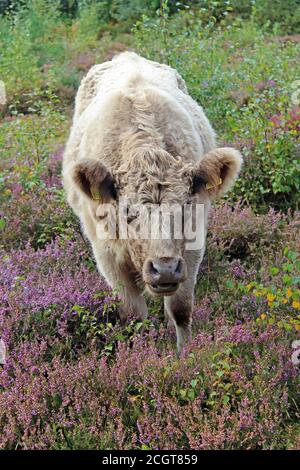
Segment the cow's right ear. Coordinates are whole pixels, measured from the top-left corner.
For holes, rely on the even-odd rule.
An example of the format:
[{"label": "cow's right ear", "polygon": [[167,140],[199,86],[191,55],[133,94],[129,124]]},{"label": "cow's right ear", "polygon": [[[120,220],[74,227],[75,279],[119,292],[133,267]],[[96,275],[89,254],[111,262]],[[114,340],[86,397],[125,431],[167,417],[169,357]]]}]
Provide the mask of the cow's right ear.
[{"label": "cow's right ear", "polygon": [[74,165],[72,172],[72,178],[75,183],[84,194],[91,199],[99,202],[100,203],[107,203],[112,199],[116,199],[116,189],[114,180],[112,175],[105,165],[96,160],[90,159],[84,159]]}]

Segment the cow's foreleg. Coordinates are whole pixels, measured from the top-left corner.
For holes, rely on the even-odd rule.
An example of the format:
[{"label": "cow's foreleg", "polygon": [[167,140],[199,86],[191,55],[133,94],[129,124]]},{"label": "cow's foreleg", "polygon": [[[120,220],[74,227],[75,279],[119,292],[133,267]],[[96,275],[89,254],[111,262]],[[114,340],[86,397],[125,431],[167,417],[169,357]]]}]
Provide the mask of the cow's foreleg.
[{"label": "cow's foreleg", "polygon": [[106,280],[110,287],[117,290],[119,299],[122,301],[122,305],[118,308],[121,321],[125,323],[129,315],[133,315],[142,320],[146,318],[148,313],[146,303],[141,291],[136,285],[134,275],[130,273],[130,267],[120,261],[117,256],[115,256],[113,252],[104,249],[101,251],[94,251],[99,270]]},{"label": "cow's foreleg", "polygon": [[177,293],[169,297],[165,297],[164,300],[165,309],[170,318],[172,319],[175,325],[177,337],[177,349],[179,355],[184,345],[189,339],[191,335],[191,327],[193,307],[193,293],[189,288],[189,291],[181,287]]},{"label": "cow's foreleg", "polygon": [[181,284],[177,292],[173,295],[164,299],[165,311],[174,322],[176,328],[177,338],[177,350],[179,354],[191,335],[192,316],[194,307],[194,290],[197,278],[198,269],[204,253],[204,249],[197,251],[190,251],[185,254],[185,258],[187,263],[188,276],[186,281]]},{"label": "cow's foreleg", "polygon": [[146,303],[142,295],[133,285],[125,287],[119,289],[119,296],[122,301],[122,305],[119,308],[119,313],[122,324],[127,321],[128,316],[132,315],[142,321],[147,318],[148,314]]}]

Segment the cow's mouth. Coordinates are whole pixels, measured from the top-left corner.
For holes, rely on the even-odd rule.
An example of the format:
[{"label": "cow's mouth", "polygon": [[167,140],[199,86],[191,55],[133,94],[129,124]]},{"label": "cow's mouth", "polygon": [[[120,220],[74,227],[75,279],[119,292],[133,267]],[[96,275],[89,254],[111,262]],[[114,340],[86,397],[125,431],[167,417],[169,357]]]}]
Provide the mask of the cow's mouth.
[{"label": "cow's mouth", "polygon": [[150,291],[156,294],[170,295],[174,293],[177,290],[179,283],[164,283],[166,284],[160,283],[162,284],[148,284]]}]

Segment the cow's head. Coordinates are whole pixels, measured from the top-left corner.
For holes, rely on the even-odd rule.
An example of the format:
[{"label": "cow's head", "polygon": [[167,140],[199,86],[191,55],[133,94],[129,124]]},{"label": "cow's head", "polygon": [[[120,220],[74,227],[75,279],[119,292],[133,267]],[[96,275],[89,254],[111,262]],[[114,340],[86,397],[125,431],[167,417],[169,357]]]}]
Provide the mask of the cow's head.
[{"label": "cow's head", "polygon": [[[110,203],[120,211],[119,201],[127,201],[126,207],[129,226],[136,228],[128,231],[129,238],[124,240],[134,270],[146,285],[148,291],[154,295],[172,295],[187,277],[186,252],[186,236],[176,237],[173,230],[175,221],[178,217],[172,209],[189,205],[203,204],[204,210],[203,217],[200,223],[206,227],[207,214],[211,200],[228,190],[238,175],[242,162],[242,158],[239,152],[231,148],[218,148],[207,153],[200,162],[194,164],[183,162],[180,157],[175,158],[164,150],[152,150],[148,148],[129,159],[113,174],[99,160],[82,160],[74,166],[73,179],[77,186],[90,202],[95,216],[95,223],[98,223],[96,212],[99,205]],[[167,235],[161,219],[170,221],[171,231]],[[151,215],[151,211],[160,210],[161,217]],[[194,210],[191,216],[194,224],[195,218]],[[148,232],[148,238],[143,236]],[[119,211],[117,217],[119,221]]]}]

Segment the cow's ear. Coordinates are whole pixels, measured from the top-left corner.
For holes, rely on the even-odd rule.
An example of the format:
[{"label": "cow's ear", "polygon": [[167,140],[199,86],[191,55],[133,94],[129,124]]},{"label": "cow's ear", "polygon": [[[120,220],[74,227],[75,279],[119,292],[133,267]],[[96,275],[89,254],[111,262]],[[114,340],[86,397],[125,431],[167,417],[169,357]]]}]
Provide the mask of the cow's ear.
[{"label": "cow's ear", "polygon": [[238,175],[241,168],[243,159],[239,151],[232,148],[228,148],[218,148],[211,151],[206,154],[201,161],[197,164],[193,170],[192,183],[193,181],[192,191],[194,194],[203,190],[207,191],[210,197],[215,197],[227,191],[233,184]]},{"label": "cow's ear", "polygon": [[87,197],[100,203],[107,203],[112,199],[116,199],[116,189],[114,180],[112,175],[105,165],[96,160],[88,159],[84,159],[74,165],[72,172],[72,176],[73,180],[77,186]]}]

